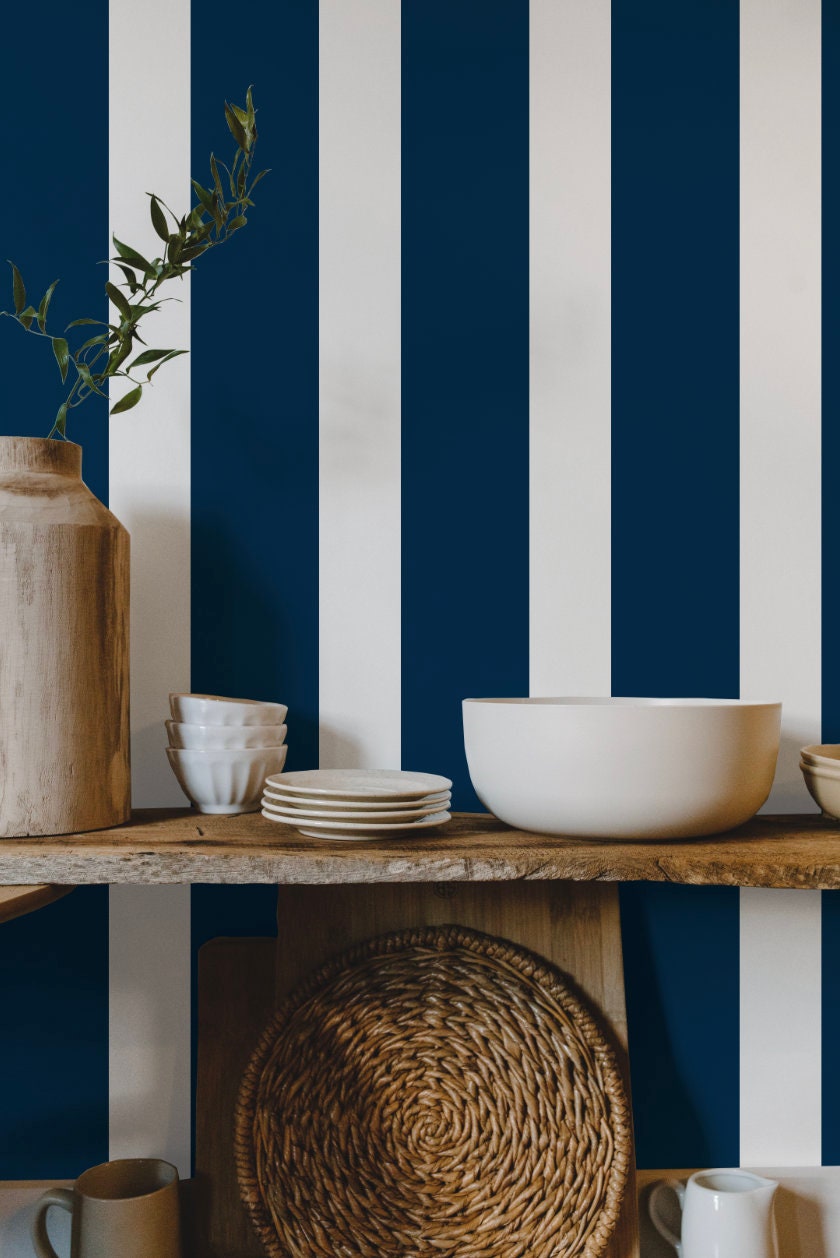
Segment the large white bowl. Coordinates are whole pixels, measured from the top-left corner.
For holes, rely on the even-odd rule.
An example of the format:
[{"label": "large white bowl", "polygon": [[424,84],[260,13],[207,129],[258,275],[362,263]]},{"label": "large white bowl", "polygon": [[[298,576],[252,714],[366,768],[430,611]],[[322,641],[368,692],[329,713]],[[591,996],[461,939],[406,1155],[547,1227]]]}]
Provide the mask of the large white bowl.
[{"label": "large white bowl", "polygon": [[166,749],[170,764],[183,791],[200,812],[210,814],[232,814],[256,810],[259,806],[264,780],[269,775],[281,772],[289,749],[285,745],[277,748],[259,749],[182,749],[170,747]]},{"label": "large white bowl", "polygon": [[177,722],[210,725],[238,726],[279,725],[285,721],[288,710],[286,705],[278,703],[200,694],[169,694],[171,717]]},{"label": "large white bowl", "polygon": [[171,747],[179,748],[220,749],[279,747],[284,743],[287,732],[286,724],[245,726],[221,725],[204,725],[167,720],[165,723]]},{"label": "large white bowl", "polygon": [[517,828],[541,833],[605,839],[651,839],[692,837],[723,832],[748,820],[766,800],[771,789],[779,747],[781,704],[699,699],[581,698],[505,699],[465,699],[463,709],[466,755],[472,783],[482,803],[502,820]]}]

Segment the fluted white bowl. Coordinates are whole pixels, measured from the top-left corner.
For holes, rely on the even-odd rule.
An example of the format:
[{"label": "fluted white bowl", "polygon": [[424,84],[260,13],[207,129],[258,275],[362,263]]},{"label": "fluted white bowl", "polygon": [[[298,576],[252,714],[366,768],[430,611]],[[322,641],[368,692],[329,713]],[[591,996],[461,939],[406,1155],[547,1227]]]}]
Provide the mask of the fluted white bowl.
[{"label": "fluted white bowl", "polygon": [[730,700],[599,698],[469,699],[463,703],[465,746],[471,780],[482,803],[502,820],[518,828],[539,833],[606,839],[647,839],[692,837],[723,832],[748,820],[766,800],[772,785],[779,745],[781,704]]},{"label": "fluted white bowl", "polygon": [[278,725],[285,723],[288,707],[281,703],[199,694],[169,694],[171,717],[177,722],[210,725],[239,726]]},{"label": "fluted white bowl", "polygon": [[204,725],[167,720],[166,724],[170,745],[175,748],[217,749],[258,748],[280,747],[285,741],[288,727],[284,724],[244,726]]},{"label": "fluted white bowl", "polygon": [[840,819],[840,772],[807,764],[801,760],[800,767],[807,789],[814,800],[824,813],[836,819]]},{"label": "fluted white bowl", "polygon": [[170,764],[183,791],[200,812],[210,814],[231,814],[258,810],[265,777],[281,772],[286,760],[287,745],[274,748],[236,749],[188,749],[167,747],[166,751]]},{"label": "fluted white bowl", "polygon": [[823,744],[821,745],[809,745],[801,748],[800,755],[803,762],[821,768],[826,768],[840,771],[840,744]]}]

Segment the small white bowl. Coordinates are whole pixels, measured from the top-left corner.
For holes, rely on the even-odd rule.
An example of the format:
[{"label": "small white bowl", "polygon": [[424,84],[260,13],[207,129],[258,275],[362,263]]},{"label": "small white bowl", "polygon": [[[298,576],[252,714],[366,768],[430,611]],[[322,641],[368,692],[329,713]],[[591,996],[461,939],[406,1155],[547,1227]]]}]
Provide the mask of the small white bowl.
[{"label": "small white bowl", "polygon": [[221,726],[240,726],[279,725],[285,723],[288,707],[280,703],[198,694],[169,694],[171,717],[177,722]]},{"label": "small white bowl", "polygon": [[807,768],[827,777],[835,777],[840,778],[840,762],[828,760],[822,761],[817,764],[809,761],[806,757],[802,756],[800,760],[800,768],[803,769]]},{"label": "small white bowl", "polygon": [[800,756],[805,763],[819,767],[832,768],[840,771],[840,744],[824,744],[820,745],[810,745],[800,748]]},{"label": "small white bowl", "polygon": [[268,775],[281,772],[285,762],[288,748],[284,745],[278,748],[234,749],[194,749],[167,748],[166,753],[174,773],[185,794],[200,812],[208,814],[232,814],[255,811],[259,808],[263,784]]},{"label": "small white bowl", "polygon": [[203,725],[166,720],[166,726],[171,747],[188,749],[192,748],[201,749],[273,748],[281,746],[285,742],[287,725],[228,726],[220,725]]},{"label": "small white bowl", "polygon": [[817,804],[825,814],[835,819],[840,819],[840,774],[805,764],[800,761],[800,766],[806,786],[810,794]]}]

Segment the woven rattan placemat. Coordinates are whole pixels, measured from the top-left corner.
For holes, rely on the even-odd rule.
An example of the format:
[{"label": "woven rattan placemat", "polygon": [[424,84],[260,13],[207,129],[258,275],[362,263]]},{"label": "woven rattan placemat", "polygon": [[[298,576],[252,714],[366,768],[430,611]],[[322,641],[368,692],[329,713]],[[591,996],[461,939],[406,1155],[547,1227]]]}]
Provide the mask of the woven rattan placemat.
[{"label": "woven rattan placemat", "polygon": [[309,977],[284,1003],[265,1030],[246,1070],[238,1102],[235,1149],[241,1193],[270,1258],[593,1258],[602,1253],[618,1217],[632,1149],[629,1110],[617,1057],[602,1027],[567,975],[515,944],[455,926],[410,930],[369,940],[333,960]]}]

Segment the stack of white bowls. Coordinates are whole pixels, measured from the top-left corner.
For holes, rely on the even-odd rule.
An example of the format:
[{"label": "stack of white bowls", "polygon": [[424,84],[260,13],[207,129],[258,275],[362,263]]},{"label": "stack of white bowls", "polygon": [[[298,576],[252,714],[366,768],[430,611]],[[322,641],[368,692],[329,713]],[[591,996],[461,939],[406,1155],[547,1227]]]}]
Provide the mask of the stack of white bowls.
[{"label": "stack of white bowls", "polygon": [[365,840],[422,833],[450,821],[451,780],[436,775],[395,770],[315,770],[268,776],[261,805],[265,819],[292,825],[306,836],[331,840]]},{"label": "stack of white bowls", "polygon": [[800,767],[809,793],[825,814],[840,820],[840,745],[832,744],[824,745],[811,745],[801,748],[800,757]]},{"label": "stack of white bowls", "polygon": [[288,710],[284,704],[198,694],[170,694],[171,719],[166,721],[169,743],[167,755],[174,773],[185,794],[200,812],[210,814],[233,814],[255,811],[260,807],[260,796],[266,776],[282,772],[287,755],[285,718]]}]

